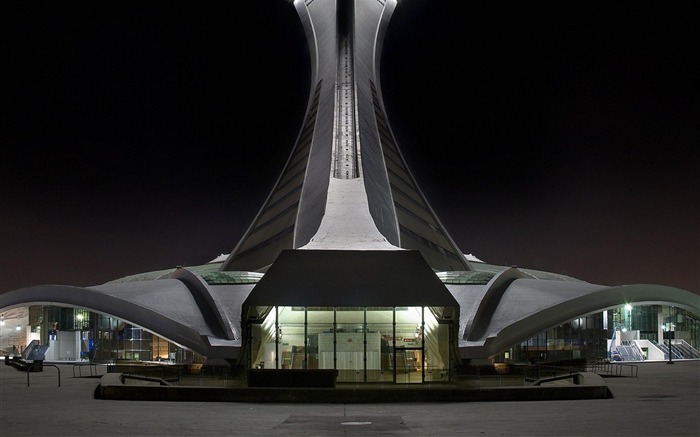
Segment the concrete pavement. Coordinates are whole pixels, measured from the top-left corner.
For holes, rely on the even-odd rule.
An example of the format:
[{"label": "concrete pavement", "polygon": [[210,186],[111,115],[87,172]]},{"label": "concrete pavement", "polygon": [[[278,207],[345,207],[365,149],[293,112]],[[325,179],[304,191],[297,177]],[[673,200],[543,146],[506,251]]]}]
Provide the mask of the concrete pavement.
[{"label": "concrete pavement", "polygon": [[368,436],[375,435],[452,436],[700,436],[700,361],[688,361],[639,363],[638,377],[605,378],[614,398],[566,401],[436,402],[371,403],[363,404],[204,402],[128,401],[94,399],[94,392],[99,383],[99,379],[73,378],[71,365],[61,365],[61,384],[59,388],[56,368],[45,367],[43,372],[30,374],[30,383],[27,387],[27,375],[9,366],[0,365],[0,433],[3,437],[18,436],[119,436],[173,435],[224,436]]}]

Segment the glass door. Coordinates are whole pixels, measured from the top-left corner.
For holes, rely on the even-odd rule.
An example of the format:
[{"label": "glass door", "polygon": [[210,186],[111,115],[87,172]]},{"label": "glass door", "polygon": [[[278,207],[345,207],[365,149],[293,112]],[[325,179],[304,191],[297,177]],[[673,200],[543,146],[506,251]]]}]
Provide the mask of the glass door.
[{"label": "glass door", "polygon": [[424,379],[423,368],[424,343],[423,340],[423,307],[396,307],[395,314],[393,345],[393,358],[394,380],[397,383],[422,383]]}]

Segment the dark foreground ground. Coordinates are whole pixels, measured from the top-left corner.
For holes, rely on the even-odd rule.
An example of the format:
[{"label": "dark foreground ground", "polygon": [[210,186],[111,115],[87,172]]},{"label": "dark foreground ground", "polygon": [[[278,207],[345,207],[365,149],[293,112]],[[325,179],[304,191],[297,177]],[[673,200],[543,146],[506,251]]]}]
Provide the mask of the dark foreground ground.
[{"label": "dark foreground ground", "polygon": [[700,436],[700,361],[677,361],[672,366],[663,362],[638,363],[638,377],[605,378],[605,382],[614,397],[606,399],[564,400],[548,401],[341,403],[285,403],[135,401],[95,399],[93,395],[101,380],[88,378],[73,378],[72,365],[61,365],[61,387],[59,388],[56,368],[46,367],[43,372],[30,374],[30,385],[27,387],[27,375],[9,366],[0,365],[0,434],[4,437],[25,435],[36,436],[196,435],[201,436],[369,436],[373,435],[458,436]]}]

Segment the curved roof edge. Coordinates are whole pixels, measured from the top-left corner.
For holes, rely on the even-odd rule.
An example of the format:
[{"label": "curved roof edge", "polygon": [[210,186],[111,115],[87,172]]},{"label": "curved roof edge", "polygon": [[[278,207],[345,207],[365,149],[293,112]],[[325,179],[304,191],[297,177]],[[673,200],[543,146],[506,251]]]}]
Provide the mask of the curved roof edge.
[{"label": "curved roof edge", "polygon": [[700,296],[685,290],[666,286],[650,284],[636,284],[630,285],[607,287],[596,289],[531,313],[501,328],[496,332],[491,331],[487,336],[474,341],[460,341],[459,347],[461,358],[487,358],[501,352],[515,343],[522,341],[544,330],[575,318],[612,308],[628,303],[656,305],[673,305],[700,315]]},{"label": "curved roof edge", "polygon": [[531,278],[533,277],[515,268],[509,268],[495,275],[488,283],[474,316],[467,324],[462,337],[467,340],[474,340],[479,338],[487,327],[488,321],[499,304],[503,295],[512,282],[521,278]]},{"label": "curved roof edge", "polygon": [[206,319],[215,319],[217,329],[227,340],[237,340],[236,334],[232,328],[230,321],[224,311],[217,305],[215,300],[205,282],[201,277],[186,269],[182,268],[176,270],[169,275],[170,278],[179,280],[185,284],[192,293],[196,300],[200,311],[207,316]]},{"label": "curved roof edge", "polygon": [[0,296],[0,305],[2,309],[34,304],[41,305],[64,305],[86,309],[114,316],[144,328],[175,343],[187,348],[206,355],[208,351],[207,343],[200,333],[176,320],[170,318],[136,303],[114,297],[94,289],[61,285],[41,285],[4,292]]}]

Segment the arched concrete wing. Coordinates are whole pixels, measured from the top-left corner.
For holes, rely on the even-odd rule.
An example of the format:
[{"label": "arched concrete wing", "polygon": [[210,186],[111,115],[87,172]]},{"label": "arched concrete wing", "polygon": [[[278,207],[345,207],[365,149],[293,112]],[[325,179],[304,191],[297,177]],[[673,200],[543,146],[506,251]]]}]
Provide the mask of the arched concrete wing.
[{"label": "arched concrete wing", "polygon": [[60,285],[41,285],[9,291],[0,295],[0,308],[8,308],[33,304],[50,305],[63,305],[84,308],[97,312],[111,315],[142,327],[177,344],[206,355],[209,350],[204,338],[212,335],[210,328],[198,308],[191,293],[181,281],[173,279],[127,283],[118,283],[86,288]]},{"label": "arched concrete wing", "polygon": [[471,329],[483,333],[478,337],[459,341],[460,354],[461,358],[487,358],[504,350],[511,345],[529,338],[543,330],[578,317],[629,303],[644,304],[673,305],[700,314],[700,296],[685,290],[661,285],[641,284],[611,287],[592,284],[530,279],[515,279],[503,294],[497,307],[493,308],[490,317],[480,317],[479,321],[482,325]]}]

